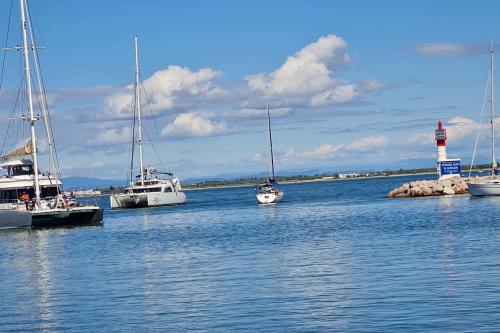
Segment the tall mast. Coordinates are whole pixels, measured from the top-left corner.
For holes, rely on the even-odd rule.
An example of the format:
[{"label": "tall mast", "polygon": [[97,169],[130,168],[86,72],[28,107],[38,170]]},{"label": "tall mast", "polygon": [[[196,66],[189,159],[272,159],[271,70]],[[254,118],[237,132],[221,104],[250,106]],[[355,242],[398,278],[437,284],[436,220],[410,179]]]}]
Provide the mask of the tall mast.
[{"label": "tall mast", "polygon": [[29,6],[26,6],[27,20],[28,25],[29,29],[30,37],[32,44],[32,50],[34,57],[35,70],[37,81],[38,94],[41,100],[41,107],[42,111],[45,130],[46,134],[49,153],[49,168],[52,172],[52,166],[55,172],[58,179],[60,178],[59,172],[59,168],[57,159],[55,155],[55,151],[53,142],[53,138],[49,123],[48,106],[46,99],[38,58],[37,49],[35,42],[32,25],[31,18],[29,11]]},{"label": "tall mast", "polygon": [[36,119],[34,115],[33,108],[32,87],[28,48],[27,33],[27,26],[25,14],[25,0],[20,0],[21,18],[23,41],[23,48],[25,68],[26,86],[27,95],[28,99],[28,106],[30,125],[33,164],[34,174],[35,196],[37,203],[40,199],[40,191],[38,170],[37,151],[36,138],[35,127],[35,123]]},{"label": "tall mast", "polygon": [[270,113],[269,104],[269,98],[267,98],[267,107],[268,123],[269,141],[270,149],[271,167],[270,174],[270,178],[274,179],[275,177],[274,165],[273,148],[272,142],[271,123]]},{"label": "tall mast", "polygon": [[138,133],[137,142],[139,146],[140,164],[140,179],[142,187],[144,184],[144,177],[143,154],[143,149],[142,132],[141,109],[140,84],[140,74],[138,54],[138,36],[136,35],[134,40],[135,44],[135,65],[136,69],[135,74],[136,74],[135,81],[135,103],[137,111],[138,126]]},{"label": "tall mast", "polygon": [[495,152],[495,106],[494,101],[495,103],[494,90],[494,55],[493,42],[491,42],[490,53],[490,62],[491,84],[491,92],[490,90],[491,98],[491,130],[492,150],[491,154],[492,158],[492,175],[495,175],[495,171],[497,167]]}]

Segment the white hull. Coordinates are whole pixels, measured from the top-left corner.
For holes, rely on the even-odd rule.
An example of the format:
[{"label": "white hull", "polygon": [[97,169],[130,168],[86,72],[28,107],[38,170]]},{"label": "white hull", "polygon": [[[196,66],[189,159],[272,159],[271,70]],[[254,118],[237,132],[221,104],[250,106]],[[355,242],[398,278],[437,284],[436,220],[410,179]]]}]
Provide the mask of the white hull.
[{"label": "white hull", "polygon": [[0,210],[0,229],[20,228],[25,227],[31,227],[32,221],[32,217],[30,213],[26,212],[17,211],[11,210]]},{"label": "white hull", "polygon": [[258,202],[261,204],[269,204],[278,202],[282,200],[284,195],[284,192],[280,191],[276,192],[260,193],[257,193],[256,197]]},{"label": "white hull", "polygon": [[102,209],[96,206],[84,206],[67,209],[56,208],[52,209],[43,209],[27,211],[20,205],[19,209],[0,210],[0,229],[5,229],[27,227],[40,227],[63,226],[69,226],[82,224],[97,223],[102,222]]},{"label": "white hull", "polygon": [[155,207],[160,206],[173,205],[184,204],[186,201],[186,196],[184,192],[152,192],[148,193],[126,194],[128,193],[110,195],[110,203],[111,209],[126,208]]},{"label": "white hull", "polygon": [[500,196],[500,182],[489,182],[485,183],[470,183],[466,184],[468,185],[469,193],[474,196]]}]

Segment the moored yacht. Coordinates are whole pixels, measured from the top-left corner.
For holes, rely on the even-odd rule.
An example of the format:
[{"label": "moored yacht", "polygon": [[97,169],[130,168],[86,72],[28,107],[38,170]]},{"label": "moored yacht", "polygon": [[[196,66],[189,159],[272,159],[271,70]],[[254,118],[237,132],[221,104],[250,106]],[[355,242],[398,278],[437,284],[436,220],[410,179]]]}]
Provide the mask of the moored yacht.
[{"label": "moored yacht", "polygon": [[279,189],[278,184],[275,178],[274,158],[273,153],[272,133],[271,128],[271,122],[269,104],[269,100],[267,100],[267,106],[268,128],[269,139],[270,155],[270,170],[269,177],[264,184],[260,184],[256,186],[256,198],[259,204],[269,204],[278,202],[282,200],[284,195],[283,191]]},{"label": "moored yacht", "polygon": [[135,54],[135,91],[134,122],[134,126],[132,142],[133,142],[131,168],[133,167],[134,161],[134,148],[136,143],[139,149],[139,174],[136,179],[132,179],[132,168],[130,171],[130,185],[124,189],[123,193],[115,194],[110,194],[110,205],[112,209],[123,208],[138,208],[184,204],[186,201],[186,196],[181,187],[180,180],[173,176],[172,172],[160,172],[154,167],[144,167],[143,144],[142,133],[143,129],[142,122],[140,79],[140,74],[138,54],[138,39],[136,35],[134,40]]},{"label": "moored yacht", "polygon": [[160,178],[156,169],[147,167],[146,171],[140,179],[133,182],[121,194],[114,194],[110,196],[110,204],[112,209],[121,208],[132,208],[149,207],[170,205],[183,204],[186,200],[185,194],[182,190],[180,182],[178,178],[173,178],[171,173],[162,173],[170,177],[165,179]]},{"label": "moored yacht", "polygon": [[499,170],[496,160],[495,149],[495,115],[494,80],[494,57],[493,42],[490,49],[490,73],[489,78],[490,88],[491,122],[490,120],[491,128],[491,176],[487,177],[480,177],[470,178],[467,184],[470,194],[474,196],[500,196],[500,179],[497,175]]},{"label": "moored yacht", "polygon": [[[5,143],[8,138],[23,138],[22,143],[26,139],[28,143],[19,148],[19,144],[15,142],[16,149],[0,157],[0,167],[4,173],[0,176],[0,228],[4,228],[24,226],[38,227],[57,226],[67,226],[100,223],[103,218],[103,209],[97,206],[80,204],[75,198],[67,198],[61,193],[62,185],[49,117],[49,113],[39,65],[36,45],[27,0],[20,0],[20,10],[22,33],[22,45],[12,49],[22,51],[24,63],[24,81],[26,101],[23,105],[22,113],[27,112],[9,120]],[[48,148],[49,168],[52,172],[40,173],[39,168],[39,155],[37,131],[35,124],[39,119],[43,120]],[[30,64],[30,59],[34,60],[37,87],[37,91],[33,92],[32,76]],[[40,107],[41,115],[35,115],[34,108],[34,100],[36,96]],[[23,123],[29,124],[29,131],[24,130]],[[15,127],[12,122],[21,125]],[[17,128],[17,133],[12,132]],[[28,138],[23,136],[27,133]]]}]

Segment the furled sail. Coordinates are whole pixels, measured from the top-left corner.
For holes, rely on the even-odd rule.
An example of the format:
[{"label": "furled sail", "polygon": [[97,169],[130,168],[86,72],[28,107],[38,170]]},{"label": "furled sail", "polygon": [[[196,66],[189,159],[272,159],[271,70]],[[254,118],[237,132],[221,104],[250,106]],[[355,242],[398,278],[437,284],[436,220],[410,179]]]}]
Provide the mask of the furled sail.
[{"label": "furled sail", "polygon": [[26,145],[11,152],[1,157],[1,159],[5,160],[13,158],[18,157],[24,156],[32,154],[33,149],[31,140],[29,140],[26,144]]}]

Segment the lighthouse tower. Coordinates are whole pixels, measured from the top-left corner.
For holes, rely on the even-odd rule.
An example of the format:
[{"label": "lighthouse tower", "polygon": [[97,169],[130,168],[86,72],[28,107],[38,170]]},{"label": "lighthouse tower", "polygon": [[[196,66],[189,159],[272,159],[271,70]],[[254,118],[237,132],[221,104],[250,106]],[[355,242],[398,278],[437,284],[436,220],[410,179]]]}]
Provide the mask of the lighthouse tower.
[{"label": "lighthouse tower", "polygon": [[461,170],[460,159],[448,159],[446,151],[446,143],[447,137],[445,128],[443,128],[441,120],[438,121],[438,126],[435,130],[435,138],[437,146],[437,152],[438,156],[437,159],[437,171],[440,179],[442,179],[456,176],[460,176]]},{"label": "lighthouse tower", "polygon": [[446,148],[446,140],[447,138],[446,133],[446,129],[442,127],[442,123],[440,119],[438,122],[438,126],[435,130],[435,139],[437,144],[438,162],[443,161],[447,159]]}]

